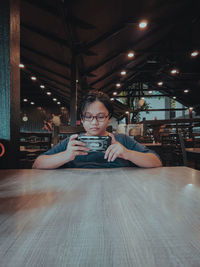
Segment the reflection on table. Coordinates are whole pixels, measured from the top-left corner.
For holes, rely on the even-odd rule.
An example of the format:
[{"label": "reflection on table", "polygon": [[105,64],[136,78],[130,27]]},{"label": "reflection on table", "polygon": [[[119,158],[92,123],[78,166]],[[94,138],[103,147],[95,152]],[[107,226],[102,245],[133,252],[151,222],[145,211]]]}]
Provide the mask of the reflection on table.
[{"label": "reflection on table", "polygon": [[27,170],[0,170],[0,250],[1,266],[17,267],[26,266],[140,266],[156,267],[167,266],[199,266],[200,260],[200,229],[199,225],[200,211],[200,172],[186,167],[145,168],[88,169]]}]

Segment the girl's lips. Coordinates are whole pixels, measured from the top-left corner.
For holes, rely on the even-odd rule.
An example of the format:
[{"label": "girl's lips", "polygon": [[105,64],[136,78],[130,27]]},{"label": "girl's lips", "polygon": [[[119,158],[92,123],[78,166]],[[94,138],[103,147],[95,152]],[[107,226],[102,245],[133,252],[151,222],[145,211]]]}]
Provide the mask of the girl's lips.
[{"label": "girl's lips", "polygon": [[99,130],[99,128],[93,127],[94,128],[90,128],[90,130],[95,131]]}]

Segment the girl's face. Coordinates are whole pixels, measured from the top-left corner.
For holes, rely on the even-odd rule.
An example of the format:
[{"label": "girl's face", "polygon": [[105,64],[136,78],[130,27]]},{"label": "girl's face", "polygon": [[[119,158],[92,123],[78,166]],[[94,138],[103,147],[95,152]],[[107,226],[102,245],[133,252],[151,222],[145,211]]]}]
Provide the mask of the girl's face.
[{"label": "girl's face", "polygon": [[109,117],[109,113],[107,109],[102,102],[98,101],[95,101],[87,106],[83,113],[83,117],[81,120],[81,121],[86,132],[86,135],[90,136],[105,136],[109,133],[106,132],[106,129],[110,121]]}]

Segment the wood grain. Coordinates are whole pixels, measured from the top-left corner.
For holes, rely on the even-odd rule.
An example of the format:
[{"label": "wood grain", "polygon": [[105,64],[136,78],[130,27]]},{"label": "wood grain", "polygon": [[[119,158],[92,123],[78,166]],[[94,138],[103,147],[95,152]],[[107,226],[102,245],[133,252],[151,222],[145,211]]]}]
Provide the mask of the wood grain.
[{"label": "wood grain", "polygon": [[140,267],[167,266],[200,266],[200,172],[186,167],[165,167],[161,168],[144,169],[136,168],[98,169],[69,169],[47,170],[0,170],[0,266],[6,267],[43,266],[132,266]]}]

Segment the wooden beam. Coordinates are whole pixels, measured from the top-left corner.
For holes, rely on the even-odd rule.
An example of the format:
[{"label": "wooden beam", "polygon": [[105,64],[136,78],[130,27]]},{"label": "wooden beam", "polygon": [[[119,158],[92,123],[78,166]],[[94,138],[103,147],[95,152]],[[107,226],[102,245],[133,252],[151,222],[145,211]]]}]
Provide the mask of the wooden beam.
[{"label": "wooden beam", "polygon": [[125,23],[121,23],[121,24],[114,27],[114,28],[98,37],[98,38],[79,48],[80,49],[76,52],[79,53],[84,53],[89,49],[110,38],[114,35],[115,35],[121,32],[127,25]]},{"label": "wooden beam", "polygon": [[63,79],[65,79],[69,81],[71,81],[71,79],[65,75],[63,75],[50,69],[47,67],[43,66],[38,63],[31,61],[33,60],[28,59],[25,57],[21,57],[22,60],[25,65],[32,65],[34,67],[39,68],[50,73],[59,77]]},{"label": "wooden beam", "polygon": [[24,23],[22,23],[21,26],[25,29],[32,32],[33,33],[35,33],[43,37],[60,44],[66,46],[66,47],[70,47],[70,44],[64,39],[57,37],[57,35],[44,31],[39,28],[34,26],[30,26]]},{"label": "wooden beam", "polygon": [[[59,17],[59,15],[56,8],[53,7],[47,3],[45,3],[39,0],[33,0],[35,1],[29,0],[22,0],[24,1],[29,3],[29,4],[34,6],[40,9],[53,15],[54,16]],[[65,18],[66,22],[69,23],[73,24],[73,25],[78,27],[82,29],[92,30],[97,28],[92,24],[88,23],[85,21],[74,16],[70,16],[70,17]]]},{"label": "wooden beam", "polygon": [[131,111],[134,112],[143,112],[150,111],[148,112],[155,111],[178,111],[187,110],[187,108],[173,108],[175,109],[171,108],[165,108],[167,109],[164,108],[162,109],[138,109]]},{"label": "wooden beam", "polygon": [[55,62],[55,63],[67,68],[70,69],[70,64],[67,63],[54,58],[38,50],[29,47],[22,44],[21,43],[21,48],[22,48],[29,51],[30,52],[45,58],[45,59]]},{"label": "wooden beam", "polygon": [[174,96],[167,94],[157,95],[153,94],[155,95],[140,95],[142,96],[136,95],[129,95],[123,96],[117,95],[119,96],[113,95],[112,98],[120,98],[135,97],[145,98],[158,97],[171,97],[171,98]]}]

